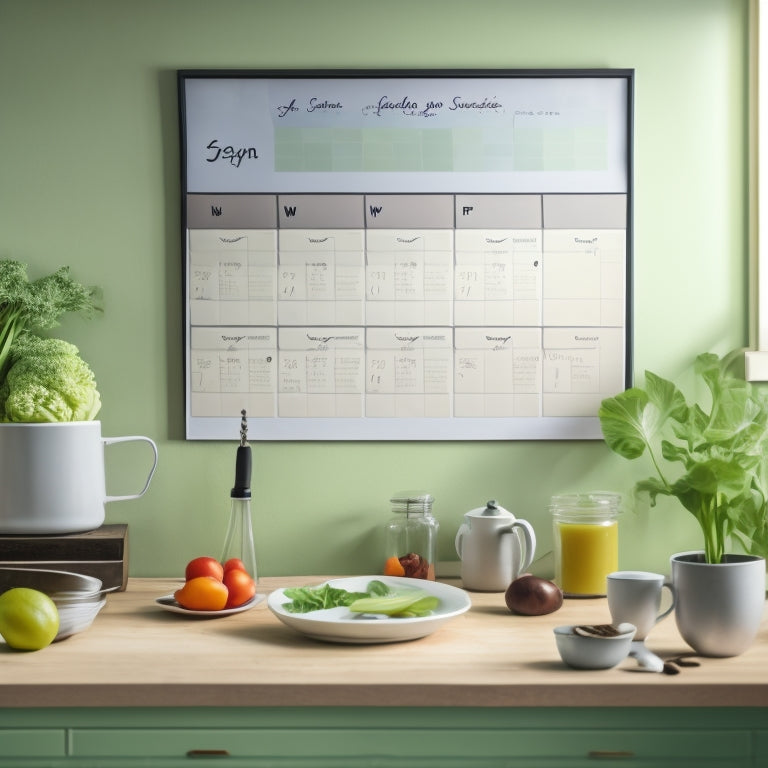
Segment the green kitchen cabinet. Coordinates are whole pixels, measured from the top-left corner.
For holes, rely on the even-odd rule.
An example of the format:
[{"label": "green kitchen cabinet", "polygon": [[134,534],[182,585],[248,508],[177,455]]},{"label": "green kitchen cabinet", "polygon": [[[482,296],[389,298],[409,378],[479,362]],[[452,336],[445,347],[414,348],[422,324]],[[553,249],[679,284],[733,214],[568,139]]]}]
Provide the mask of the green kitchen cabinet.
[{"label": "green kitchen cabinet", "polygon": [[541,768],[595,766],[674,766],[678,768],[756,768],[768,765],[768,720],[763,709],[753,708],[460,708],[326,708],[77,708],[0,710],[0,768],[157,766],[214,765],[257,768]]},{"label": "green kitchen cabinet", "polygon": [[0,765],[5,766],[18,765],[20,758],[36,758],[45,759],[50,763],[55,759],[65,760],[67,754],[67,744],[66,740],[67,732],[65,728],[35,728],[33,722],[29,727],[5,728],[4,718],[0,717]]}]

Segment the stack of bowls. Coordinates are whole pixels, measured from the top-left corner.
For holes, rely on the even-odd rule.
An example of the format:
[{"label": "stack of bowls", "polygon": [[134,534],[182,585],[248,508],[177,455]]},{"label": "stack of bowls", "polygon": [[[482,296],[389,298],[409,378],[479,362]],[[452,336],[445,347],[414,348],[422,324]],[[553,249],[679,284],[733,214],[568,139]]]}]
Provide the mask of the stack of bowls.
[{"label": "stack of bowls", "polygon": [[60,624],[58,633],[54,642],[87,629],[106,602],[101,580],[90,576],[62,571],[38,569],[0,567],[0,594],[12,588],[21,587],[35,589],[48,595],[56,605],[59,613]]}]

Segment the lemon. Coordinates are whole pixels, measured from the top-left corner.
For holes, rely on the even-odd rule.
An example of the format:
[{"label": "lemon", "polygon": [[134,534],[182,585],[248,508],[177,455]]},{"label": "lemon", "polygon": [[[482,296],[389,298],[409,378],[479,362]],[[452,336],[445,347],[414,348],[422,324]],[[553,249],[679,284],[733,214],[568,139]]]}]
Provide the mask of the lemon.
[{"label": "lemon", "polygon": [[49,645],[57,635],[59,627],[59,614],[55,603],[45,594],[35,589],[19,587],[10,589],[0,595],[0,633],[10,647],[21,650],[39,650]]}]

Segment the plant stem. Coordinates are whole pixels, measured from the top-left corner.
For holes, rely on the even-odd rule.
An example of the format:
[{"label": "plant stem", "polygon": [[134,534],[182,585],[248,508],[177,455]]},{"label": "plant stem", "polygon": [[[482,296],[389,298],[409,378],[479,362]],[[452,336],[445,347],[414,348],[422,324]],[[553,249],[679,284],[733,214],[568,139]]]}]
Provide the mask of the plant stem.
[{"label": "plant stem", "polygon": [[725,548],[725,520],[721,519],[720,508],[717,502],[717,496],[708,501],[702,501],[700,512],[698,518],[704,537],[705,558],[707,563],[721,563]]},{"label": "plant stem", "polygon": [[[16,337],[23,329],[24,325],[21,321],[21,309],[17,308],[9,312],[7,308],[5,313],[0,314],[0,382],[4,379],[7,366],[7,361],[12,344]],[[1,316],[7,313],[6,317]]]},{"label": "plant stem", "polygon": [[658,462],[655,455],[651,445],[646,442],[647,451],[658,476],[661,481],[664,485],[666,490],[671,492],[671,487],[669,483],[664,475]]}]

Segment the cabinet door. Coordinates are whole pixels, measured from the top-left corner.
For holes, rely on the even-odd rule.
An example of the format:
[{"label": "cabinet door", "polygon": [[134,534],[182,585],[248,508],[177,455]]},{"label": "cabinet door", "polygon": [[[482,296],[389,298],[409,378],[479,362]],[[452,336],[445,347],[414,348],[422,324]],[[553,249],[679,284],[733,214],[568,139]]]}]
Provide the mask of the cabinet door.
[{"label": "cabinet door", "polygon": [[13,762],[13,758],[56,757],[66,755],[66,733],[64,729],[30,729],[0,729],[0,760]]},{"label": "cabinet door", "polygon": [[485,729],[445,729],[419,727],[400,729],[366,727],[350,729],[340,726],[329,728],[264,728],[74,729],[71,735],[72,755],[83,758],[130,757],[171,761],[185,757],[213,757],[250,758],[252,766],[332,766],[336,768],[364,764],[368,767],[426,768],[452,766],[473,768],[521,766],[527,768],[566,765],[570,768],[598,763],[604,768],[615,765],[658,766],[660,760],[667,760],[680,767],[752,768],[752,745],[749,731],[705,731],[556,729],[545,730]]},{"label": "cabinet door", "polygon": [[759,730],[754,733],[754,764],[755,768],[764,768],[764,766],[768,766],[768,731]]}]

